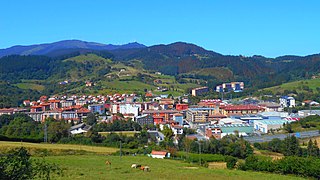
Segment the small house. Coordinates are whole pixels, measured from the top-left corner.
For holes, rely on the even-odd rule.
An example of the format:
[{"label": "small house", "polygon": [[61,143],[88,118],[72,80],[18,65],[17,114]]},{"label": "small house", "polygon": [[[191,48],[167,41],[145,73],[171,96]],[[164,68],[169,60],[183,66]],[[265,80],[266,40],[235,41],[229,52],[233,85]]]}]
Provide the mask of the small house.
[{"label": "small house", "polygon": [[151,155],[152,158],[157,158],[161,159],[168,158],[170,157],[170,153],[169,153],[165,151],[158,151],[152,150]]}]

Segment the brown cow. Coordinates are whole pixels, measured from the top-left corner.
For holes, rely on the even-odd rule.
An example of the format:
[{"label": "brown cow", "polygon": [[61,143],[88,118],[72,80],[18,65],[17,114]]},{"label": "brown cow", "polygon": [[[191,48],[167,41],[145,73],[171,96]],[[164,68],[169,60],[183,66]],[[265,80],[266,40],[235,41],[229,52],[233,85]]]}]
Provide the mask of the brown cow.
[{"label": "brown cow", "polygon": [[108,169],[108,165],[110,169],[111,167],[111,162],[107,160],[105,163]]},{"label": "brown cow", "polygon": [[144,172],[149,172],[150,171],[150,167],[148,166],[142,166],[141,165],[140,170],[146,171]]}]

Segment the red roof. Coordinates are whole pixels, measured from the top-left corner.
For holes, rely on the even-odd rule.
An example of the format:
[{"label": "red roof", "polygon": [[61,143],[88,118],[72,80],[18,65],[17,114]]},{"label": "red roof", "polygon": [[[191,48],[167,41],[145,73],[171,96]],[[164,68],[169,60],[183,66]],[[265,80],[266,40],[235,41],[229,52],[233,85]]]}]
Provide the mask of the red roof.
[{"label": "red roof", "polygon": [[0,109],[1,114],[2,113],[6,113],[13,112],[15,110],[12,108],[3,108],[5,109]]},{"label": "red roof", "polygon": [[262,107],[254,105],[227,105],[229,106],[221,107],[220,107],[221,109],[230,110],[259,110],[263,109]]},{"label": "red roof", "polygon": [[85,108],[80,108],[82,109],[77,110],[77,113],[87,113],[92,112],[90,110]]},{"label": "red roof", "polygon": [[158,151],[152,150],[151,154],[154,155],[162,155],[164,156],[168,153],[165,151]]},{"label": "red roof", "polygon": [[50,100],[47,102],[52,103],[59,103],[61,101],[59,100]]},{"label": "red roof", "polygon": [[42,108],[42,106],[31,106],[31,108]]}]

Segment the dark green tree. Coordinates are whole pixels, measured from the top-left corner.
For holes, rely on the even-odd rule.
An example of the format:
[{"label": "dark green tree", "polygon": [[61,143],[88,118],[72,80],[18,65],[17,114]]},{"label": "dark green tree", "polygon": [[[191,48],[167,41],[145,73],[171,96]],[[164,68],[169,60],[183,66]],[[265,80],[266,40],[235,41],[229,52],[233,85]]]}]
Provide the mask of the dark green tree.
[{"label": "dark green tree", "polygon": [[96,124],[97,120],[96,116],[92,113],[88,113],[86,120],[85,118],[85,123],[89,125],[93,125]]}]

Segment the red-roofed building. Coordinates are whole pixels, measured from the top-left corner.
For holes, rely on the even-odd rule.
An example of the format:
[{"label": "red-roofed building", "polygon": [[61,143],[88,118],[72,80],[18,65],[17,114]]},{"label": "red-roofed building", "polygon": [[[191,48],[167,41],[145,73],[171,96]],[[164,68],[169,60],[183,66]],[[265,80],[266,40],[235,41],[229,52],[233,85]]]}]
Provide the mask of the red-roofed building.
[{"label": "red-roofed building", "polygon": [[226,106],[220,106],[220,110],[222,114],[226,115],[231,114],[239,114],[237,113],[246,114],[256,114],[260,112],[264,112],[266,110],[263,107],[255,105],[228,105]]},{"label": "red-roofed building", "polygon": [[152,150],[151,155],[152,158],[157,158],[164,159],[166,157],[170,157],[170,153],[169,153],[165,151],[158,151]]},{"label": "red-roofed building", "polygon": [[148,98],[153,97],[153,94],[151,92],[147,92],[145,95],[145,97],[150,97]]},{"label": "red-roofed building", "polygon": [[42,110],[42,106],[38,106],[40,105],[36,106],[31,106],[30,112],[41,112]]},{"label": "red-roofed building", "polygon": [[60,100],[58,100],[52,99],[54,100],[49,100],[48,102],[50,105],[50,109],[54,109],[59,108],[60,102]]},{"label": "red-roofed building", "polygon": [[24,100],[23,102],[24,106],[30,106],[30,100]]},{"label": "red-roofed building", "polygon": [[42,96],[39,98],[40,102],[44,102],[49,98],[46,96]]},{"label": "red-roofed building", "polygon": [[205,131],[205,135],[207,139],[211,139],[209,138],[214,137],[216,139],[221,139],[221,132],[222,134],[221,128],[215,127],[217,128],[210,129],[212,128],[207,128]]},{"label": "red-roofed building", "polygon": [[14,109],[12,108],[3,108],[5,109],[0,109],[0,115],[1,115],[5,114],[10,115],[14,114]]},{"label": "red-roofed building", "polygon": [[176,104],[176,110],[180,111],[188,109],[188,104]]},{"label": "red-roofed building", "polygon": [[76,111],[76,112],[78,116],[80,119],[81,120],[83,120],[83,118],[86,118],[88,113],[92,112],[88,109],[86,108],[82,108],[77,110]]},{"label": "red-roofed building", "polygon": [[183,134],[183,126],[174,124],[173,122],[171,125],[172,132],[173,130],[174,135],[178,135],[179,133],[179,135]]},{"label": "red-roofed building", "polygon": [[39,105],[42,107],[42,111],[45,111],[50,110],[50,103],[43,103]]},{"label": "red-roofed building", "polygon": [[173,114],[175,114],[179,112],[175,110],[144,110],[142,114],[145,114],[152,115],[154,119],[154,123],[157,124],[160,122],[167,122],[171,120],[172,122],[173,118]]}]

